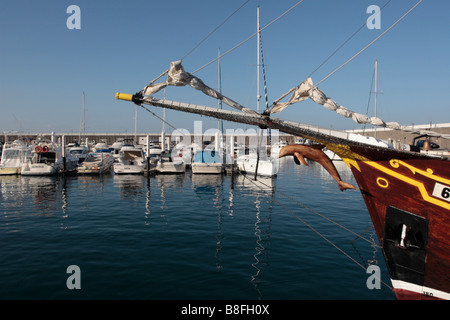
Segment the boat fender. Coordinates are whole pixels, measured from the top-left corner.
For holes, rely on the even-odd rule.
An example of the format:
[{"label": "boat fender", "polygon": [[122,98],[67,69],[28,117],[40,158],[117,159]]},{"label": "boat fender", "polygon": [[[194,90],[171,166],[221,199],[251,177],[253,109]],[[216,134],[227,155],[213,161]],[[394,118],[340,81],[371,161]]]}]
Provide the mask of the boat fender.
[{"label": "boat fender", "polygon": [[40,145],[36,146],[34,150],[36,151],[34,152],[40,153],[42,150],[40,146],[38,146]]},{"label": "boat fender", "polygon": [[46,144],[44,147],[43,145],[42,152],[48,152],[49,150],[49,148]]}]

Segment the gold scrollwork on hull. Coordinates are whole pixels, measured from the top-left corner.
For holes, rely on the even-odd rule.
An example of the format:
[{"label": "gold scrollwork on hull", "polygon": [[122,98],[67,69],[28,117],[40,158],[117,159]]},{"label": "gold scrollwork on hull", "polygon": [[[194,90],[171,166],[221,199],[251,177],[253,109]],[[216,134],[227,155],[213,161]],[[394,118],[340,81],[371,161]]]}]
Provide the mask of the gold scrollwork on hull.
[{"label": "gold scrollwork on hull", "polygon": [[[429,195],[423,183],[411,177],[405,175],[397,172],[376,162],[372,161],[365,161],[364,163],[384,173],[402,181],[413,186],[417,187],[422,197],[425,201],[449,210],[450,210],[450,203],[447,203]],[[442,177],[437,176],[433,174],[432,170],[428,169],[425,171],[417,168],[404,162],[399,160],[394,159],[390,161],[390,165],[394,168],[399,168],[400,165],[404,165],[411,170],[413,174],[418,173],[431,179],[450,185],[450,180]]]},{"label": "gold scrollwork on hull", "polygon": [[418,173],[426,177],[431,179],[445,184],[450,185],[450,180],[445,178],[434,175],[434,173],[432,169],[428,168],[426,170],[422,170],[415,167],[403,161],[395,159],[391,159],[393,160],[390,160],[390,165],[395,168],[399,168],[401,164],[402,165],[407,168],[414,174]]},{"label": "gold scrollwork on hull", "polygon": [[[349,168],[353,167],[362,173],[359,163],[364,163],[390,176],[413,186],[417,187],[424,201],[428,202],[441,207],[450,211],[450,203],[442,201],[435,197],[429,195],[423,183],[419,181],[414,177],[416,173],[433,180],[450,186],[450,180],[439,176],[435,175],[432,169],[428,168],[424,170],[415,167],[403,161],[396,159],[391,159],[389,163],[392,168],[396,169],[400,168],[400,165],[404,166],[410,170],[413,174],[411,177],[384,166],[375,161],[371,161],[363,156],[351,151],[350,146],[331,143],[316,139],[312,139],[318,142],[324,144],[328,149],[339,155]],[[384,178],[378,178],[377,183],[380,187],[385,188],[389,187],[389,182]]]}]

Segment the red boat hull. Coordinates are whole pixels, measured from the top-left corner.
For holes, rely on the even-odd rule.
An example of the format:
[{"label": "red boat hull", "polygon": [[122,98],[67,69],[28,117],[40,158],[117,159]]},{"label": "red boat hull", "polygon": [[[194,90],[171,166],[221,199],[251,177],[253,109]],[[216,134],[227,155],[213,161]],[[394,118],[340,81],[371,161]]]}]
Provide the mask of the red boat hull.
[{"label": "red boat hull", "polygon": [[388,155],[372,154],[367,150],[344,159],[351,169],[357,181],[375,228],[389,271],[397,299],[450,299],[450,161],[439,158],[407,156],[403,153]]}]

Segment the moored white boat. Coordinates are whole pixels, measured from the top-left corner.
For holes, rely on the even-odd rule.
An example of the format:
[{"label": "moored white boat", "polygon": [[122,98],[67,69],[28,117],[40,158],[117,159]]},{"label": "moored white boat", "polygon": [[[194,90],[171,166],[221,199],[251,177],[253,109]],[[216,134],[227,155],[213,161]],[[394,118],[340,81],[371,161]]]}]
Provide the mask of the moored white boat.
[{"label": "moored white boat", "polygon": [[115,162],[113,166],[115,174],[139,174],[144,173],[147,167],[147,162],[144,156],[143,149],[131,146],[123,146],[120,151],[118,161],[119,162]]},{"label": "moored white boat", "polygon": [[[371,145],[384,148],[392,148],[394,147],[390,145],[386,142],[380,139],[378,139],[374,137],[366,136],[359,134],[349,133],[348,138],[348,140],[359,142],[369,145]],[[331,150],[324,148],[323,151],[332,161],[342,161],[342,158]]]},{"label": "moored white boat", "polygon": [[76,170],[78,163],[78,158],[74,157],[68,152],[66,152],[66,156],[64,160],[61,146],[56,145],[54,142],[40,142],[35,144],[32,153],[32,157],[21,166],[21,175],[52,175],[63,172],[70,172]]},{"label": "moored white boat", "polygon": [[69,148],[69,152],[72,156],[77,158],[79,163],[83,162],[86,158],[89,152],[89,148],[86,146],[77,144],[70,147]]},{"label": "moored white boat", "polygon": [[[101,141],[101,142],[96,143],[92,149],[95,152],[102,150],[105,150],[109,148],[107,144],[105,142]],[[112,150],[107,150],[110,151]]]},{"label": "moored white boat", "polygon": [[257,175],[266,176],[276,176],[278,172],[279,168],[279,159],[260,159],[257,162],[257,156],[253,154],[247,155],[242,155],[237,158],[236,163],[238,167],[239,171],[249,174],[253,174],[257,172]]},{"label": "moored white boat", "polygon": [[219,154],[214,151],[201,150],[196,153],[192,161],[191,167],[192,173],[197,174],[218,174],[222,173],[223,169],[223,162]]},{"label": "moored white boat", "polygon": [[181,156],[172,157],[170,153],[161,153],[160,158],[156,166],[156,171],[160,173],[185,173],[186,167],[186,165]]},{"label": "moored white boat", "polygon": [[107,172],[111,169],[115,161],[112,153],[108,148],[103,150],[99,150],[96,152],[89,153],[85,160],[77,167],[77,172],[81,174],[99,174]]},{"label": "moored white boat", "polygon": [[11,175],[20,174],[22,165],[31,157],[31,147],[20,141],[15,141],[12,143],[6,143],[3,147],[2,151],[2,155],[0,163],[0,175]]},{"label": "moored white boat", "polygon": [[111,151],[115,160],[117,161],[120,156],[120,151],[121,149],[124,145],[123,139],[122,139],[114,142],[109,148]]}]

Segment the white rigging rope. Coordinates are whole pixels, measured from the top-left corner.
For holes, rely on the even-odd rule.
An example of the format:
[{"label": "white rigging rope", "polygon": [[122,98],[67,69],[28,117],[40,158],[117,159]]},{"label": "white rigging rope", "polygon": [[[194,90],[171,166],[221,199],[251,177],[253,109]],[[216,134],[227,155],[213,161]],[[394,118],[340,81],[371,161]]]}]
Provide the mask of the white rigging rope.
[{"label": "white rigging rope", "polygon": [[205,41],[215,32],[224,24],[235,14],[244,6],[251,0],[247,0],[237,9],[221,23],[213,30],[206,36],[185,55],[181,60],[183,60],[188,56],[196,49]]},{"label": "white rigging rope", "polygon": [[[375,39],[367,45],[356,54],[339,67],[332,72],[316,84],[315,85],[316,87],[322,82],[329,78],[332,75],[342,68],[354,59],[378,40],[390,30],[416,7],[424,0],[421,0],[417,3],[406,13],[392,25],[380,35]],[[279,98],[273,102],[272,107],[272,108],[280,101],[295,90],[299,88],[300,84],[299,86],[292,88],[287,92],[284,94]],[[340,47],[336,50],[336,51],[340,49]],[[352,34],[352,36],[350,38],[354,36]],[[345,41],[347,42],[349,39]],[[356,34],[359,30],[355,33]],[[314,73],[317,69],[313,72]]]},{"label": "white rigging rope", "polygon": [[280,19],[285,15],[291,11],[301,3],[305,0],[300,0],[290,8],[282,14],[265,26],[238,44],[219,56],[206,64],[199,68],[193,72],[191,73],[193,74],[201,70],[226,55],[245,43],[251,39],[255,36],[260,32],[267,28],[274,23]]},{"label": "white rigging rope", "polygon": [[[312,71],[308,77],[310,77],[317,71],[329,60],[346,44],[358,33],[364,28],[366,27],[366,22],[365,22],[349,37],[332,53],[313,71]],[[389,4],[392,0],[388,0],[380,9],[380,12]]]},{"label": "white rigging rope", "polygon": [[317,83],[316,86],[318,85],[327,79],[332,75],[342,68],[367,49],[378,40],[394,27],[397,24],[402,20],[412,11],[424,0],[420,0],[392,25],[376,38],[362,49],[356,54],[343,64],[328,75]]},{"label": "white rigging rope", "polygon": [[[197,44],[180,59],[180,61],[184,60],[187,57],[205,41],[214,33],[224,24],[234,15],[251,0],[247,0],[221,23],[206,36]],[[152,84],[163,76],[168,73],[169,69],[165,71],[160,75],[156,78],[152,80],[148,86],[152,85]]]},{"label": "white rigging rope", "polygon": [[[338,104],[333,100],[325,96],[325,95],[317,86],[334,74],[366,50],[402,20],[424,0],[419,0],[416,4],[381,34],[343,64],[317,83],[313,84],[312,79],[308,78],[298,86],[293,88],[273,102],[270,113],[276,113],[281,111],[291,104],[302,101],[308,98],[330,110],[334,111],[344,117],[351,118],[356,122],[360,124],[364,124],[369,123],[375,126],[385,127],[391,129],[420,134],[424,134],[435,137],[450,139],[450,134],[444,134],[427,130],[417,130],[410,126],[403,126],[396,122],[386,122],[377,117],[369,117],[366,115],[354,112]],[[292,92],[293,93],[289,101],[284,103],[278,103],[284,98]]]}]

